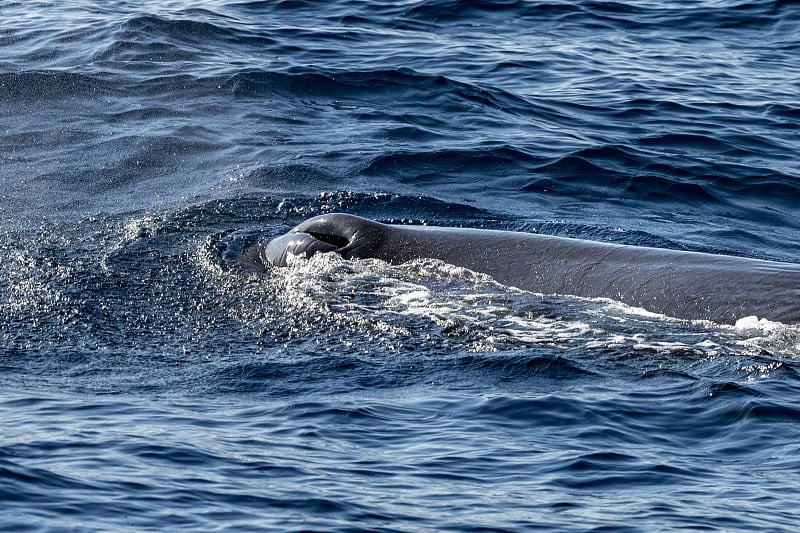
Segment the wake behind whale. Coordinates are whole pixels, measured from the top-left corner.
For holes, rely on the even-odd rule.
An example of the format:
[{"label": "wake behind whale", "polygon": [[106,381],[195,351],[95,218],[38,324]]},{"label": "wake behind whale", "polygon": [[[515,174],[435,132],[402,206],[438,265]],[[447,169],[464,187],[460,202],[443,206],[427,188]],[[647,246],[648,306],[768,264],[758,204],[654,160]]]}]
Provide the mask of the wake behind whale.
[{"label": "wake behind whale", "polygon": [[388,225],[347,214],[338,213],[314,217],[299,225],[286,234],[254,246],[245,254],[249,259],[264,265],[285,266],[290,256],[311,256],[317,253],[335,252],[345,258],[376,258],[395,264],[422,258],[436,259],[491,276],[498,282],[537,293],[606,298],[675,318],[731,324],[744,317],[755,316],[789,324],[800,324],[800,264],[778,262],[711,254],[614,244],[526,233],[440,227]]}]

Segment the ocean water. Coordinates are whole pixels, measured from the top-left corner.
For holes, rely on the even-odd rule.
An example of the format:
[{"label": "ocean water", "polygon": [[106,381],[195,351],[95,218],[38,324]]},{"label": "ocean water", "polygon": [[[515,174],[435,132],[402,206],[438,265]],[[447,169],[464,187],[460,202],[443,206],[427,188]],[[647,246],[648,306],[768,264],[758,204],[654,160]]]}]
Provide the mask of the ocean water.
[{"label": "ocean water", "polygon": [[250,243],[281,233],[315,214],[343,211],[384,221],[510,230],[798,262],[800,254],[800,5],[792,1],[560,2],[507,0],[221,1],[202,2],[0,2],[0,505],[0,531],[675,531],[796,531],[800,522],[800,328],[748,318],[733,326],[681,321],[602,301],[534,294],[501,285],[485,276],[428,259],[396,266],[324,256],[263,272],[237,268],[236,258]]}]

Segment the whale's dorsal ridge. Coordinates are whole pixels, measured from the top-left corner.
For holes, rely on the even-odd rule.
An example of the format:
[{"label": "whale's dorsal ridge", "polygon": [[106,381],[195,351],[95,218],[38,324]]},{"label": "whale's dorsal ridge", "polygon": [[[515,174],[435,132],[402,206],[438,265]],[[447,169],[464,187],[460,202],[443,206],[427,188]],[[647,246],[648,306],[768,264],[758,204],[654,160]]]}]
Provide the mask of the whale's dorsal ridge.
[{"label": "whale's dorsal ridge", "polygon": [[300,224],[287,234],[257,245],[260,253],[254,254],[264,265],[285,266],[289,255],[309,257],[317,253],[335,252],[346,258],[374,258],[396,263],[422,258],[432,258],[489,275],[499,282],[538,293],[607,298],[649,311],[678,318],[704,320],[733,324],[740,318],[751,315],[790,324],[800,324],[800,265],[702,253],[619,245],[525,233],[486,230],[389,225],[343,213],[319,215]]}]

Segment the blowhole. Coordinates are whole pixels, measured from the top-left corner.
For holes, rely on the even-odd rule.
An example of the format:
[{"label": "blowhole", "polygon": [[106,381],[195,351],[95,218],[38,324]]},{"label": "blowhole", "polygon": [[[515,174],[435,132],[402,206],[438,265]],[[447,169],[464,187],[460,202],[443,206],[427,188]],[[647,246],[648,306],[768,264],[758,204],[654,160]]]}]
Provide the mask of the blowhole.
[{"label": "blowhole", "polygon": [[346,238],[335,235],[329,234],[320,233],[312,232],[308,232],[311,236],[318,240],[334,246],[337,248],[342,248],[348,245],[350,241]]}]

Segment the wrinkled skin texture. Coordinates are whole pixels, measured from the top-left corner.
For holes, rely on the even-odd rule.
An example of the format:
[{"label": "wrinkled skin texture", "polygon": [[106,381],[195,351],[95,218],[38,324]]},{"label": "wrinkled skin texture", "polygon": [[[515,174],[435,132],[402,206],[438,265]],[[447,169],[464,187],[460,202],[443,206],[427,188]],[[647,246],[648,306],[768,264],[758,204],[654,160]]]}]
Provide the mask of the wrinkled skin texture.
[{"label": "wrinkled skin texture", "polygon": [[263,265],[286,266],[288,254],[309,257],[317,253],[335,252],[346,258],[375,258],[396,264],[419,258],[433,258],[489,275],[501,283],[538,293],[607,298],[676,318],[731,323],[741,318],[752,315],[789,324],[800,324],[800,265],[728,256],[612,244],[524,233],[452,228],[388,225],[346,214],[331,214],[310,218],[285,235],[258,244],[247,254],[250,259]]}]

